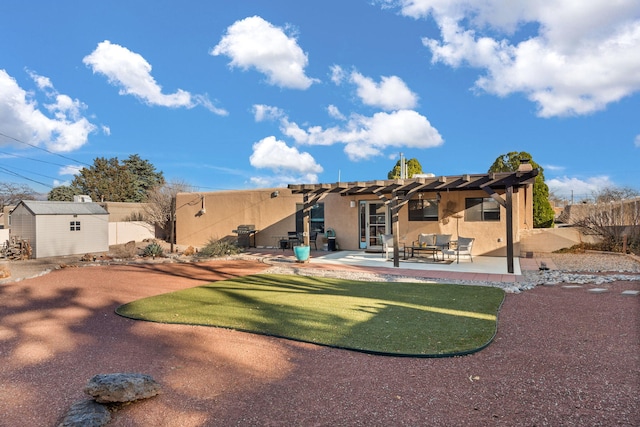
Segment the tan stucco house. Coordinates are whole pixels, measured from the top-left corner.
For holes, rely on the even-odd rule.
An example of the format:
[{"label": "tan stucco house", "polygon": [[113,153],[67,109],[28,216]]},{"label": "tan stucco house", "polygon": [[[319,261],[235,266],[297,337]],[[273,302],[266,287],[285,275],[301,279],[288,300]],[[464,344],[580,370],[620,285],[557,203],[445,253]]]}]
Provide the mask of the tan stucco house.
[{"label": "tan stucco house", "polygon": [[364,250],[379,247],[381,234],[394,233],[400,243],[410,244],[417,239],[418,233],[436,233],[475,238],[474,255],[500,256],[519,255],[519,236],[522,231],[533,228],[533,183],[538,171],[525,164],[519,172],[496,173],[343,183],[290,185],[286,188],[198,193],[179,193],[176,198],[176,244],[202,246],[210,239],[231,238],[239,225],[252,225],[256,228],[255,245],[259,247],[278,247],[278,243],[289,231],[325,233],[330,230],[335,232],[338,248],[345,250]]}]

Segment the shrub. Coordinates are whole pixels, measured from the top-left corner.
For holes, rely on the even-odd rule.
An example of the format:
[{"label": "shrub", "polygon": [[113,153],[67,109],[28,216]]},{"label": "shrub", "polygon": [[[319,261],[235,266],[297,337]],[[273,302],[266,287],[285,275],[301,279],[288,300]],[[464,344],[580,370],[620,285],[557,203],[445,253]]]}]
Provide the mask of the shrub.
[{"label": "shrub", "polygon": [[210,238],[204,247],[198,252],[198,256],[203,257],[219,257],[241,253],[243,250],[233,243],[222,239]]},{"label": "shrub", "polygon": [[146,257],[152,257],[154,258],[158,256],[162,256],[163,254],[163,249],[160,244],[156,243],[158,242],[153,242],[146,246],[144,249],[143,255]]}]

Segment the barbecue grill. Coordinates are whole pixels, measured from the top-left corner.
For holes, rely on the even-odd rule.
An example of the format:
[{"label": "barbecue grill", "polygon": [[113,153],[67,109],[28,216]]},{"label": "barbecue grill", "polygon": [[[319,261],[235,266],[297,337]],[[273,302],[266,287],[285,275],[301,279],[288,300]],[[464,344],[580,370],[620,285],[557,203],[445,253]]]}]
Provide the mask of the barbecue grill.
[{"label": "barbecue grill", "polygon": [[237,242],[238,246],[247,247],[255,247],[255,234],[257,231],[254,225],[244,224],[246,225],[240,225],[234,230],[232,232],[237,234],[238,236]]}]

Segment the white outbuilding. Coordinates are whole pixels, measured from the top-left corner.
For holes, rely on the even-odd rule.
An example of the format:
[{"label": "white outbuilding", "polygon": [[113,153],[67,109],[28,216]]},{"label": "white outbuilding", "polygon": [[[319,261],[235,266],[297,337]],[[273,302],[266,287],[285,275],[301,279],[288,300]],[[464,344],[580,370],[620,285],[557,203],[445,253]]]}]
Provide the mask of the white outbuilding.
[{"label": "white outbuilding", "polygon": [[109,248],[109,213],[97,203],[89,202],[71,202],[22,200],[10,213],[10,228],[12,237],[29,241],[32,249],[32,258],[39,258],[101,252],[107,252]]}]

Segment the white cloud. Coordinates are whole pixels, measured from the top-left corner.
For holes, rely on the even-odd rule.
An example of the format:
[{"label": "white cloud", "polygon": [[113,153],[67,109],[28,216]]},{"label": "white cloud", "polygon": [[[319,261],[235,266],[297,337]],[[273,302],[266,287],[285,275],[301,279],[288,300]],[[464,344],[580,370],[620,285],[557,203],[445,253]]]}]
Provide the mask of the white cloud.
[{"label": "white cloud", "polygon": [[357,94],[365,105],[379,107],[385,110],[389,111],[401,109],[409,109],[414,108],[417,104],[418,96],[409,89],[402,79],[396,76],[381,77],[381,83],[376,83],[372,79],[354,71],[351,75],[349,80],[357,86]]},{"label": "white cloud", "polygon": [[218,44],[209,53],[214,56],[225,55],[232,59],[229,65],[245,70],[253,68],[266,75],[269,84],[285,88],[298,89],[307,89],[318,80],[307,77],[305,73],[305,68],[308,64],[308,59],[306,54],[297,43],[296,39],[287,35],[283,29],[275,26],[258,16],[254,16],[237,21],[228,28],[226,33]]},{"label": "white cloud", "polygon": [[267,120],[278,120],[285,116],[284,111],[277,107],[261,104],[253,104],[254,120],[257,122],[261,122]]},{"label": "white cloud", "polygon": [[635,137],[634,142],[635,147],[639,147],[640,149],[640,134]]},{"label": "white cloud", "polygon": [[604,188],[613,188],[615,185],[608,176],[598,176],[592,177],[586,180],[582,180],[578,178],[565,177],[556,178],[545,181],[550,190],[560,197],[570,198],[573,196],[575,200],[579,200],[590,197],[593,194]]},{"label": "white cloud", "polygon": [[[48,78],[29,72],[37,87],[45,93],[46,98],[52,102],[44,105],[44,110],[40,109],[35,98],[35,93],[26,91],[17,84],[16,80],[4,70],[0,68],[0,128],[5,134],[24,142],[36,145],[44,144],[49,150],[59,152],[68,152],[79,148],[87,142],[89,134],[96,130],[96,126],[82,115],[86,107],[83,103],[66,95],[58,93]],[[0,144],[13,142],[0,139]]]},{"label": "white cloud", "polygon": [[437,147],[444,142],[439,132],[430,123],[427,118],[412,110],[400,110],[391,113],[383,112],[377,113],[372,116],[352,115],[344,126],[324,129],[319,126],[314,126],[303,129],[297,124],[286,119],[281,120],[281,129],[284,134],[292,138],[299,144],[316,145],[332,145],[338,143],[345,143],[345,151],[350,159],[356,161],[383,154],[384,149],[402,147],[425,148]]},{"label": "white cloud", "polygon": [[335,119],[341,120],[345,120],[346,118],[335,105],[330,105],[327,107],[327,111],[330,116]]},{"label": "white cloud", "polygon": [[83,166],[77,165],[68,165],[59,169],[58,174],[61,175],[77,175],[83,168]]},{"label": "white cloud", "polygon": [[331,73],[330,79],[334,84],[339,85],[344,81],[346,77],[346,73],[344,71],[341,66],[336,65],[334,65],[330,67]]},{"label": "white cloud", "polygon": [[[522,93],[539,106],[538,114],[543,117],[587,114],[604,109],[608,105],[640,90],[640,8],[640,3],[635,0],[624,0],[613,2],[606,0],[575,1],[571,0],[506,2],[502,0],[484,0],[480,2],[465,0],[398,0],[397,2],[385,1],[385,7],[391,2],[400,5],[403,14],[414,18],[433,17],[440,26],[441,39],[423,38],[424,45],[431,50],[434,62],[441,62],[453,67],[468,65],[485,71],[476,82],[476,88],[500,96]],[[537,27],[537,32],[524,40],[518,40],[515,34],[527,24],[527,31]],[[502,39],[493,38],[497,32],[504,34]]]},{"label": "white cloud", "polygon": [[185,90],[179,89],[173,94],[162,94],[162,88],[151,75],[152,67],[140,54],[131,51],[124,47],[106,40],[99,43],[96,49],[90,54],[83,58],[83,63],[92,68],[93,72],[105,75],[111,84],[120,87],[120,95],[133,95],[147,104],[175,108],[181,107],[190,108],[200,104],[216,114],[227,115],[227,111],[215,107],[211,101],[204,95],[193,95]]},{"label": "white cloud", "polygon": [[253,152],[250,158],[250,164],[255,167],[261,169],[270,169],[281,174],[283,173],[294,174],[300,177],[304,177],[303,182],[318,182],[318,176],[316,175],[324,170],[309,153],[301,152],[296,148],[287,146],[285,142],[278,140],[273,136],[269,136],[254,144],[253,147]]},{"label": "white cloud", "polygon": [[565,167],[564,166],[550,165],[545,165],[544,168],[544,170],[549,171],[561,171],[565,169]]}]

